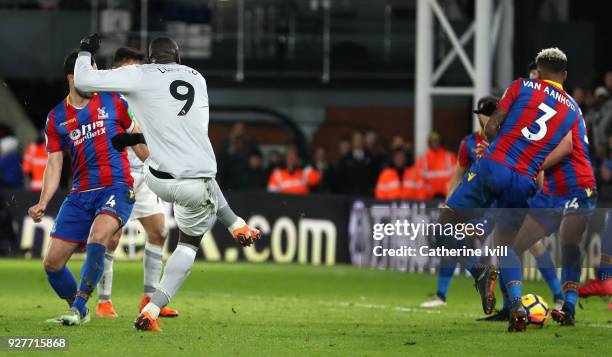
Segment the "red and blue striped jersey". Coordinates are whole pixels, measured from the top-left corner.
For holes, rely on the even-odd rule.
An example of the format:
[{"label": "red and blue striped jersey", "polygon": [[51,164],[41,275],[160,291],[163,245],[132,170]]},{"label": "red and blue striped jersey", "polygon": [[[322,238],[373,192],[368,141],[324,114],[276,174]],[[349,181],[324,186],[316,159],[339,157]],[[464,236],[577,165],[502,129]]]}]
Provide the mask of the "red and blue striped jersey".
[{"label": "red and blue striped jersey", "polygon": [[68,97],[51,110],[48,116],[45,129],[48,152],[69,151],[73,175],[73,186],[72,191],[85,191],[108,186],[118,183],[124,183],[132,187],[133,179],[130,173],[126,150],[118,151],[111,145],[111,138],[116,135],[132,128],[133,123],[129,116],[127,102],[117,93],[107,92],[95,94],[84,108],[78,109],[71,105]]},{"label": "red and blue striped jersey", "polygon": [[476,147],[480,144],[486,144],[486,139],[483,134],[481,129],[477,131],[472,133],[463,138],[459,147],[458,160],[459,165],[464,168],[468,168],[479,159],[476,154]]},{"label": "red and blue striped jersey", "polygon": [[[545,171],[545,177],[543,190],[545,194],[564,195],[576,190],[583,189],[594,191],[596,187],[595,179],[591,160],[589,155],[588,140],[586,126],[580,110],[578,108],[579,119],[572,128],[572,153],[562,159],[562,161]],[[576,107],[578,107],[574,99],[570,97]]]},{"label": "red and blue striped jersey", "polygon": [[491,143],[485,157],[503,164],[524,175],[535,177],[545,159],[571,129],[579,117],[579,108],[559,84],[548,81],[519,78],[512,83],[498,104],[498,109],[504,110],[507,115],[496,138]]}]

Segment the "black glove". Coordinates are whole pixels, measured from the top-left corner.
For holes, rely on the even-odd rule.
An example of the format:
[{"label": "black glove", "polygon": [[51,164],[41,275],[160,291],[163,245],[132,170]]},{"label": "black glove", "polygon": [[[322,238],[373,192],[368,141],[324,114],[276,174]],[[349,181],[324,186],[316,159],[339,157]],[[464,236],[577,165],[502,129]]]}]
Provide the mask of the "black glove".
[{"label": "black glove", "polygon": [[97,33],[93,33],[84,38],[80,41],[80,45],[79,47],[80,51],[85,51],[91,53],[92,57],[97,52],[100,46],[100,37]]},{"label": "black glove", "polygon": [[146,144],[143,134],[139,133],[134,134],[126,133],[120,133],[111,138],[111,142],[114,148],[118,151],[123,151],[126,147],[141,144]]}]

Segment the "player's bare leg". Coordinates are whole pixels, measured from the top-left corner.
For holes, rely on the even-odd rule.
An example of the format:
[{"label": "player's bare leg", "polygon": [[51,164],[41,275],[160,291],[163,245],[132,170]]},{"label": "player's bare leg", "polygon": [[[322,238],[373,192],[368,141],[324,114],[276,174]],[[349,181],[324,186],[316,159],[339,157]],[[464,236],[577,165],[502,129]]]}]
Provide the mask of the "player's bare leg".
[{"label": "player's bare leg", "polygon": [[118,315],[113,306],[111,298],[113,279],[113,269],[114,253],[119,243],[122,234],[122,230],[118,230],[113,236],[107,246],[107,249],[104,256],[104,271],[101,279],[98,285],[98,304],[96,308],[96,316],[101,317],[116,318]]},{"label": "player's bare leg", "polygon": [[575,309],[578,299],[578,285],[580,280],[581,266],[581,256],[579,244],[581,243],[587,222],[586,218],[580,215],[575,214],[565,215],[562,221],[559,233],[562,244],[562,279],[564,298],[564,303],[561,310],[554,309],[551,314],[554,320],[564,326],[571,326],[575,325]]},{"label": "player's bare leg", "polygon": [[91,318],[88,310],[86,304],[91,294],[97,285],[102,276],[104,268],[104,255],[107,246],[115,234],[120,228],[119,220],[112,216],[105,214],[98,214],[94,220],[90,232],[87,245],[87,255],[81,271],[81,279],[79,288],[77,292],[75,300],[70,310],[62,316],[62,321],[64,325],[79,325],[89,322]]},{"label": "player's bare leg", "polygon": [[[69,308],[74,301],[77,289],[77,283],[72,272],[66,266],[67,262],[78,247],[79,243],[65,241],[57,239],[51,239],[49,243],[47,253],[43,261],[44,268],[47,274],[48,280],[50,284],[59,297],[67,301]],[[48,323],[62,323],[60,317],[47,320]]]},{"label": "player's bare leg", "polygon": [[[159,284],[161,276],[162,266],[163,249],[167,236],[165,229],[165,219],[162,213],[140,218],[139,219],[147,234],[148,239],[145,247],[143,260],[144,270],[144,295],[138,307],[140,312],[149,302]],[[178,311],[164,306],[160,311],[160,317],[178,317]]]}]

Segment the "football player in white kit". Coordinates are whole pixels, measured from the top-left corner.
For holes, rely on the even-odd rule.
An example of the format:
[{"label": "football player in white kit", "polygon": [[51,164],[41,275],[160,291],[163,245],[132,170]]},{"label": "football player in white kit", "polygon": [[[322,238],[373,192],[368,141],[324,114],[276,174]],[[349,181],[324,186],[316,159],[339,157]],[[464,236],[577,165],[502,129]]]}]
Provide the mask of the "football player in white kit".
[{"label": "football player in white kit", "polygon": [[226,225],[236,241],[244,246],[250,246],[260,235],[259,231],[248,226],[244,220],[234,214],[226,203],[222,202],[219,188],[214,179],[217,169],[216,160],[208,135],[209,109],[206,82],[199,72],[189,67],[181,65],[178,46],[171,38],[163,37],[152,40],[149,46],[149,64],[127,66],[111,70],[96,70],[90,65],[91,58],[99,48],[99,35],[93,34],[81,40],[81,51],[75,67],[75,84],[80,90],[95,91],[117,91],[122,93],[130,104],[144,134],[138,135],[123,135],[114,141],[127,146],[146,142],[151,154],[144,164],[144,178],[149,188],[163,200],[173,203],[175,219],[180,232],[178,245],[168,260],[162,279],[150,302],[144,308],[134,323],[135,329],[159,331],[158,320],[160,309],[166,306],[178,290],[191,270],[203,235],[211,228],[216,218]]},{"label": "football player in white kit", "polygon": [[[143,260],[144,272],[144,295],[140,301],[139,312],[149,302],[161,278],[163,249],[167,235],[165,228],[165,221],[164,210],[158,197],[148,187],[144,181],[143,172],[144,164],[136,155],[130,146],[127,150],[131,174],[134,180],[135,201],[131,215],[129,220],[139,220],[148,236],[145,244]],[[114,253],[121,237],[121,231],[119,231],[110,242],[105,254],[104,273],[98,285],[98,303],[95,314],[100,317],[109,317],[114,318],[118,316],[113,306],[111,298],[113,279],[113,267]],[[113,63],[113,69],[128,65],[141,64],[145,63],[145,54],[136,49],[122,47],[115,52]],[[160,317],[178,317],[178,311],[164,306],[160,311]],[[132,120],[137,121],[132,114]]]}]

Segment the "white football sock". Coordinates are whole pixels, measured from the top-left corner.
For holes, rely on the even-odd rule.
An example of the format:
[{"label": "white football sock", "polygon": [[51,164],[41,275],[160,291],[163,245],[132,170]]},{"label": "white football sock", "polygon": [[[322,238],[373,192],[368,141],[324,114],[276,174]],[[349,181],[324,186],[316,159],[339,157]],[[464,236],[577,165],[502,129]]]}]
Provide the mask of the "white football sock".
[{"label": "white football sock", "polygon": [[146,242],[144,252],[143,262],[144,266],[144,294],[148,296],[152,296],[159,284],[162,268],[163,247]]},{"label": "white football sock", "polygon": [[104,269],[102,277],[97,286],[98,292],[98,301],[99,303],[111,300],[112,285],[113,277],[113,270],[114,252],[106,251],[104,257]]},{"label": "white football sock", "polygon": [[194,262],[198,248],[192,245],[180,243],[167,261],[165,270],[161,281],[159,287],[154,294],[150,303],[142,310],[149,312],[154,319],[158,318],[160,308],[166,306],[179,289],[190,272]]}]

